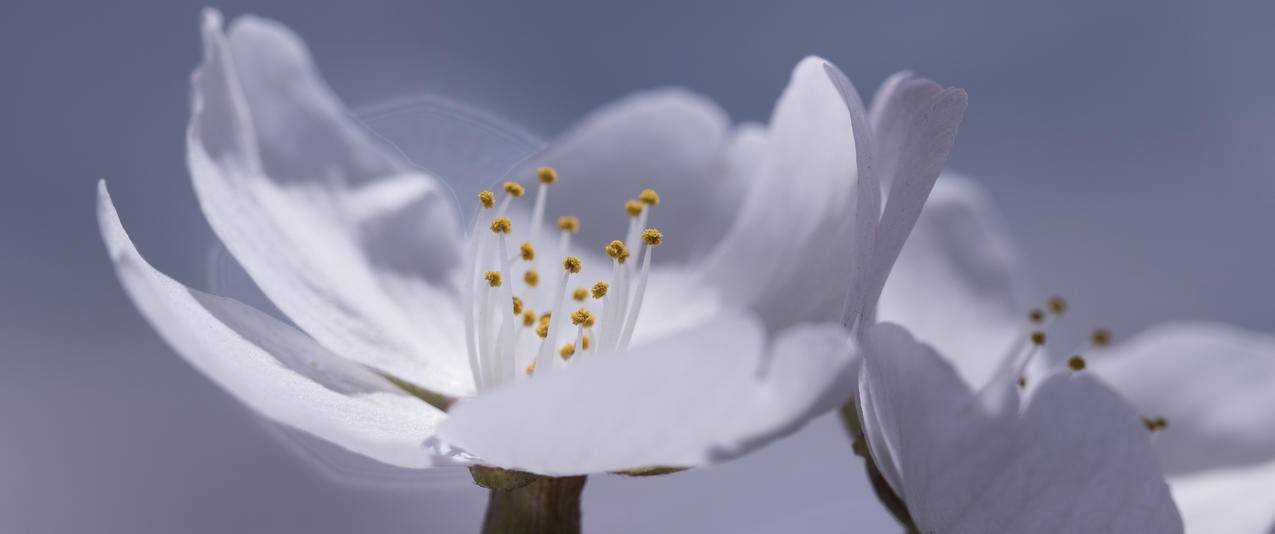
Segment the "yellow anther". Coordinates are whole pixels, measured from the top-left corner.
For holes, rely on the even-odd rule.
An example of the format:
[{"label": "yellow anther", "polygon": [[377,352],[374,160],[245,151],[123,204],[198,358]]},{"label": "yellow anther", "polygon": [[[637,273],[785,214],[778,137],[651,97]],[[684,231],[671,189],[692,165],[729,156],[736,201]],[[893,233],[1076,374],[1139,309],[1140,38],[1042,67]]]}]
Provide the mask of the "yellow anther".
[{"label": "yellow anther", "polygon": [[596,323],[596,316],[591,314],[585,321],[582,325],[586,328],[592,328]]},{"label": "yellow anther", "polygon": [[646,245],[653,248],[658,246],[662,243],[663,235],[659,230],[652,228],[646,228],[641,234],[641,236]]},{"label": "yellow anther", "polygon": [[1063,315],[1067,310],[1067,303],[1063,298],[1056,296],[1049,298],[1047,305],[1050,312],[1056,315]]},{"label": "yellow anther", "polygon": [[587,298],[589,294],[589,290],[584,287],[579,287],[573,290],[572,298],[577,301],[583,302]]},{"label": "yellow anther", "polygon": [[561,348],[559,352],[560,356],[565,360],[569,360],[575,353],[576,349],[574,343],[568,343]]},{"label": "yellow anther", "polygon": [[535,249],[533,245],[529,242],[525,242],[520,245],[520,257],[525,261],[533,261],[535,258]]},{"label": "yellow anther", "polygon": [[573,234],[577,233],[579,231],[580,221],[577,217],[569,216],[564,216],[558,218],[558,225],[560,230]]},{"label": "yellow anther", "polygon": [[1032,343],[1037,346],[1043,346],[1046,341],[1046,336],[1044,332],[1037,331],[1032,333],[1030,337]]},{"label": "yellow anther", "polygon": [[490,229],[491,231],[497,234],[509,234],[512,229],[512,221],[507,217],[498,217],[491,222]]},{"label": "yellow anther", "polygon": [[638,200],[642,203],[649,206],[657,206],[660,202],[660,196],[652,189],[647,188],[643,190],[639,195]]},{"label": "yellow anther", "polygon": [[1075,355],[1068,359],[1067,365],[1070,369],[1074,371],[1080,371],[1086,369],[1086,362],[1084,358],[1080,355]]},{"label": "yellow anther", "polygon": [[1038,309],[1033,309],[1028,312],[1028,317],[1030,322],[1035,324],[1039,324],[1043,322],[1045,318],[1045,311]]},{"label": "yellow anther", "polygon": [[523,326],[529,328],[533,326],[536,322],[536,315],[533,310],[527,309],[522,312]]},{"label": "yellow anther", "polygon": [[579,273],[582,267],[582,262],[577,256],[567,256],[563,262],[563,266],[566,271],[573,274]]},{"label": "yellow anther", "polygon": [[1020,376],[1017,382],[1019,387],[1021,388],[1025,388],[1027,384],[1027,380],[1026,376]]},{"label": "yellow anther", "polygon": [[638,200],[630,200],[625,203],[625,211],[630,217],[635,218],[641,215],[644,206],[642,202]]},{"label": "yellow anther", "polygon": [[546,322],[550,321],[552,314],[551,312],[546,312],[542,314],[541,314],[538,320],[542,322]]},{"label": "yellow anther", "polygon": [[1168,424],[1167,420],[1162,417],[1149,418],[1144,416],[1140,418],[1149,432],[1156,432],[1167,428]]},{"label": "yellow anther", "polygon": [[573,325],[581,326],[588,322],[593,318],[593,314],[584,308],[581,308],[571,314],[571,321]]},{"label": "yellow anther", "polygon": [[518,296],[512,296],[512,303],[513,313],[516,315],[521,314],[523,310],[523,302]]},{"label": "yellow anther", "polygon": [[525,272],[523,279],[525,284],[529,287],[536,287],[539,281],[539,277],[538,272],[534,269],[530,269]]},{"label": "yellow anther", "polygon": [[494,207],[495,200],[495,196],[493,192],[489,191],[483,191],[477,194],[481,204],[484,209],[489,209]]},{"label": "yellow anther", "polygon": [[1112,334],[1108,329],[1099,328],[1094,330],[1091,334],[1091,342],[1096,347],[1105,347],[1111,344]]},{"label": "yellow anther", "polygon": [[605,247],[606,254],[620,263],[624,263],[630,255],[628,248],[622,241],[614,240]]},{"label": "yellow anther", "polygon": [[547,338],[549,327],[549,321],[543,321],[537,325],[535,332],[538,337],[543,338]]},{"label": "yellow anther", "polygon": [[538,168],[537,175],[539,182],[546,185],[555,183],[557,180],[557,172],[552,168],[547,166]]},{"label": "yellow anther", "polygon": [[530,376],[534,374],[536,366],[534,361],[533,361],[526,367],[525,372],[528,376]]},{"label": "yellow anther", "polygon": [[582,350],[590,350],[591,341],[590,336],[584,335],[586,336],[582,336],[581,344]]},{"label": "yellow anther", "polygon": [[599,281],[592,286],[591,292],[594,299],[601,299],[605,297],[609,289],[609,287],[605,282]]},{"label": "yellow anther", "polygon": [[517,198],[521,197],[526,192],[522,185],[515,182],[504,182],[503,187],[504,191],[512,197]]},{"label": "yellow anther", "polygon": [[493,288],[497,288],[501,286],[502,282],[502,276],[500,272],[496,271],[487,271],[484,275],[484,279],[488,282],[489,286]]}]

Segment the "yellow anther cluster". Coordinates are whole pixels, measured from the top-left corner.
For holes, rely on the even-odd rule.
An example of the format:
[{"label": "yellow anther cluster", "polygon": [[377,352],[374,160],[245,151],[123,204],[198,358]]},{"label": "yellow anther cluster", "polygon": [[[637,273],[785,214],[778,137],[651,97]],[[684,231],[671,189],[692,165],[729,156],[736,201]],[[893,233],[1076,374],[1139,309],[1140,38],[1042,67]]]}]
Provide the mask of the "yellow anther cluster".
[{"label": "yellow anther cluster", "polygon": [[1039,331],[1031,333],[1030,339],[1033,344],[1037,346],[1043,346],[1046,341],[1046,336],[1044,332]]},{"label": "yellow anther cluster", "polygon": [[638,200],[630,200],[626,202],[624,207],[627,214],[631,217],[635,218],[641,215],[644,206],[642,202]]},{"label": "yellow anther cluster", "polygon": [[1080,355],[1075,355],[1068,359],[1067,365],[1070,369],[1074,371],[1080,371],[1086,369],[1086,362],[1084,358]]},{"label": "yellow anther cluster", "polygon": [[535,258],[535,249],[533,245],[529,242],[525,242],[520,245],[520,256],[522,260],[527,261],[533,261]]},{"label": "yellow anther cluster", "polygon": [[589,294],[589,290],[584,287],[578,287],[573,290],[572,297],[574,300],[582,302],[587,298]]},{"label": "yellow anther cluster", "polygon": [[594,299],[601,299],[605,297],[609,289],[609,287],[605,282],[599,281],[592,286],[591,292]]},{"label": "yellow anther cluster", "polygon": [[660,196],[652,189],[647,188],[643,190],[639,195],[638,200],[642,203],[649,206],[657,206],[660,202]]},{"label": "yellow anther cluster", "polygon": [[605,247],[606,254],[620,263],[624,263],[630,255],[630,253],[626,245],[622,241],[614,240]]},{"label": "yellow anther cluster", "polygon": [[516,315],[521,314],[523,310],[523,302],[518,296],[513,296],[512,301],[513,313]]},{"label": "yellow anther cluster", "polygon": [[526,367],[525,372],[528,376],[530,376],[534,374],[536,366],[534,361],[533,361]]},{"label": "yellow anther cluster", "polygon": [[1091,334],[1091,342],[1096,347],[1105,347],[1111,344],[1112,334],[1108,329],[1099,328],[1094,330]]},{"label": "yellow anther cluster", "polygon": [[512,229],[512,221],[507,217],[498,217],[491,222],[490,229],[491,231],[497,234],[509,234]]},{"label": "yellow anther cluster", "polygon": [[571,314],[571,320],[572,324],[577,326],[592,327],[595,321],[594,315],[585,308],[581,308]]},{"label": "yellow anther cluster", "polygon": [[646,228],[641,234],[641,236],[646,245],[653,248],[658,246],[662,243],[663,235],[659,230],[652,228]]},{"label": "yellow anther cluster", "polygon": [[523,279],[525,284],[530,287],[536,287],[539,281],[539,277],[538,272],[534,269],[530,269],[525,272]]},{"label": "yellow anther cluster", "polygon": [[560,230],[573,234],[577,233],[579,231],[580,221],[577,217],[569,216],[563,216],[558,218],[558,225]]},{"label": "yellow anther cluster", "polygon": [[561,348],[559,352],[560,356],[565,360],[570,359],[575,353],[576,349],[574,343],[568,343]]},{"label": "yellow anther cluster", "polygon": [[555,183],[557,180],[557,172],[552,168],[547,166],[538,168],[537,175],[539,182],[546,185]]},{"label": "yellow anther cluster", "polygon": [[566,271],[573,274],[579,273],[582,267],[582,262],[577,256],[567,256],[563,262],[563,266]]},{"label": "yellow anther cluster", "polygon": [[590,350],[591,341],[590,336],[586,336],[582,336],[581,342],[581,346],[582,350]]},{"label": "yellow anther cluster", "polygon": [[494,207],[495,197],[494,193],[490,191],[481,191],[478,195],[481,204],[484,209],[489,209]]},{"label": "yellow anther cluster", "polygon": [[1162,417],[1149,418],[1147,417],[1141,417],[1142,421],[1147,429],[1152,432],[1156,432],[1164,429],[1168,427],[1168,423],[1166,419]]},{"label": "yellow anther cluster", "polygon": [[536,322],[536,315],[533,310],[527,309],[522,312],[523,326],[529,328],[533,326]]},{"label": "yellow anther cluster", "polygon": [[502,282],[502,276],[500,272],[496,271],[487,271],[484,275],[484,279],[488,282],[489,286],[493,288],[497,288],[501,286]]},{"label": "yellow anther cluster", "polygon": [[512,197],[517,198],[521,197],[526,192],[522,185],[515,182],[504,182],[503,187],[504,191]]},{"label": "yellow anther cluster", "polygon": [[542,320],[537,326],[535,332],[538,337],[543,338],[547,338],[550,322],[546,320]]},{"label": "yellow anther cluster", "polygon": [[1028,312],[1028,318],[1031,323],[1035,324],[1039,324],[1043,322],[1045,318],[1045,312],[1040,309],[1033,309]]},{"label": "yellow anther cluster", "polygon": [[1063,298],[1056,296],[1049,298],[1047,305],[1050,312],[1057,315],[1061,315],[1065,313],[1068,307],[1067,303]]}]

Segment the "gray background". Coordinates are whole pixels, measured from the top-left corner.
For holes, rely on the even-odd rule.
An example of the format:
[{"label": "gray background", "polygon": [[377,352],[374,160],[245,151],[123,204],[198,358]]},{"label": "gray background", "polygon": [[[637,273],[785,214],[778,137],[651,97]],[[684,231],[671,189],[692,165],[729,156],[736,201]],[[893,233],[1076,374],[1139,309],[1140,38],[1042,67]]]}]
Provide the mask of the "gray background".
[{"label": "gray background", "polygon": [[[1275,121],[1270,3],[1160,1],[756,3],[732,2],[370,2],[341,6],[295,0],[252,6],[222,2],[227,17],[249,11],[280,19],[306,38],[330,83],[351,105],[370,105],[401,95],[440,94],[489,110],[548,138],[595,106],[637,89],[676,83],[713,96],[738,119],[763,120],[797,59],[812,52],[833,59],[866,91],[895,69],[910,68],[969,91],[972,103],[951,165],[989,185],[1028,254],[1035,281],[1070,298],[1077,312],[1064,333],[1103,323],[1125,333],[1168,318],[1205,318],[1275,332],[1275,299],[1267,279],[1275,267],[1270,231],[1275,220]],[[199,284],[205,275],[210,232],[200,218],[184,167],[183,130],[188,110],[187,76],[199,60],[196,2],[7,2],[0,17],[0,424],[0,532],[461,532],[475,530],[486,497],[457,473],[349,482],[333,477],[172,354],[132,309],[110,271],[93,221],[93,183],[105,177],[136,242],[158,267],[180,279]],[[824,418],[796,436],[734,464],[655,480],[594,477],[586,493],[586,524],[593,532],[790,531],[890,531],[888,519],[864,493],[862,479],[834,421]]]}]

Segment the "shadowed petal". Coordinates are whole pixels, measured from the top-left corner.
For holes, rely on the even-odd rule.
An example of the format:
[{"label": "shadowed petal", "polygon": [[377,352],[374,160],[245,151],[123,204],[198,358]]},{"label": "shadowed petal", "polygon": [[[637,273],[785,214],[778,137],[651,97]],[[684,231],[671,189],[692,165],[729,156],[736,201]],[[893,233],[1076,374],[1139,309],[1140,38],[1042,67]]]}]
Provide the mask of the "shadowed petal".
[{"label": "shadowed petal", "polygon": [[697,329],[625,353],[592,355],[562,370],[458,402],[440,430],[440,438],[483,459],[484,463],[554,475],[580,474],[652,466],[688,467],[734,458],[800,427],[808,420],[844,402],[853,385],[851,348],[846,332],[836,325],[798,327],[785,333],[768,349],[762,327],[752,318],[723,316]]},{"label": "shadowed petal", "polygon": [[1275,477],[1275,460],[1261,464],[1236,468],[1205,471],[1170,477],[1170,482],[1175,500],[1181,509],[1188,531],[1213,534],[1242,534],[1275,532],[1275,492],[1271,491]]},{"label": "shadowed petal", "polygon": [[301,430],[355,452],[392,465],[414,468],[430,466],[441,459],[421,443],[430,437],[444,414],[431,406],[406,395],[379,376],[324,349],[303,334],[258,311],[238,302],[189,289],[152,268],[139,254],[122,227],[104,183],[99,183],[98,219],[105,244],[123,286],[141,312],[171,346],[194,367],[257,412],[273,420]]}]

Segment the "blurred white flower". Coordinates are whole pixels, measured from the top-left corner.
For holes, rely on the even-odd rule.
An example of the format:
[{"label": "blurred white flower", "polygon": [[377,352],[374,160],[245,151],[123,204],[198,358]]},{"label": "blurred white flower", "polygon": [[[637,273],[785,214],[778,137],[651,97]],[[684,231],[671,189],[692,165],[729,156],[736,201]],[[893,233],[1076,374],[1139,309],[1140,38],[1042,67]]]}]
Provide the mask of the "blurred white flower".
[{"label": "blurred white flower", "polygon": [[[193,113],[188,132],[188,164],[201,209],[217,235],[264,293],[297,327],[237,302],[187,288],[146,264],[124,231],[104,185],[99,185],[99,218],[107,248],[127,292],[150,322],[190,363],[261,414],[383,462],[410,468],[460,461],[558,475],[654,466],[693,466],[735,457],[783,435],[848,398],[856,381],[850,341],[839,322],[853,323],[866,298],[874,299],[952,145],[965,105],[964,92],[913,79],[914,91],[876,126],[873,138],[857,95],[841,74],[815,57],[799,63],[767,126],[734,127],[710,101],[680,90],[653,91],[627,98],[589,116],[545,152],[510,174],[514,181],[481,202],[487,205],[466,233],[442,184],[377,143],[350,115],[317,75],[300,40],[276,23],[245,16],[223,34],[220,16],[209,10],[202,25],[206,59],[193,77]],[[900,185],[882,213],[876,176],[889,174]],[[542,340],[536,331],[544,311],[553,314]],[[657,221],[664,235],[641,232]]]},{"label": "blurred white flower", "polygon": [[[1275,387],[1275,339],[1218,324],[1182,322],[1156,326],[1126,342],[1109,347],[1111,333],[1099,329],[1074,352],[1053,354],[1064,359],[1083,352],[1089,369],[1065,381],[1082,381],[1081,375],[1092,372],[1125,397],[1136,413],[1110,401],[1110,412],[1137,425],[1141,416],[1151,441],[1151,452],[1163,469],[1188,531],[1228,533],[1266,532],[1275,522],[1275,443]],[[1025,338],[1040,324],[1033,324],[1020,302],[1025,285],[1016,250],[986,194],[974,183],[954,175],[940,179],[911,237],[893,271],[881,302],[880,317],[904,324],[921,340],[938,347],[967,384],[986,384],[1004,369],[1002,355],[1021,351]],[[1045,386],[1038,376],[1047,358],[1037,357],[1036,368],[1025,375],[1038,402]],[[1142,453],[1121,459],[1123,469],[1142,464]],[[1109,424],[1108,415],[1094,416],[1092,422],[1076,421],[1076,425]]]}]

